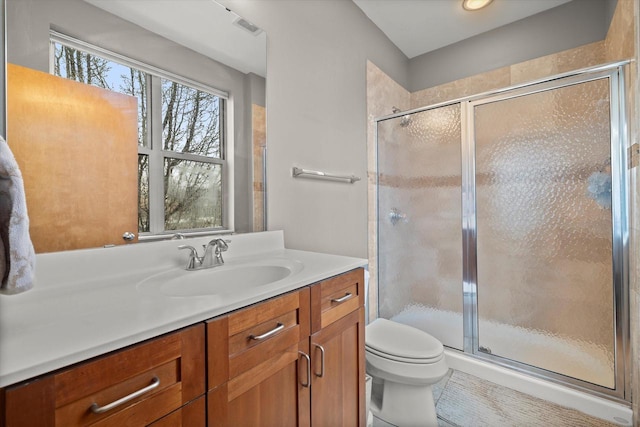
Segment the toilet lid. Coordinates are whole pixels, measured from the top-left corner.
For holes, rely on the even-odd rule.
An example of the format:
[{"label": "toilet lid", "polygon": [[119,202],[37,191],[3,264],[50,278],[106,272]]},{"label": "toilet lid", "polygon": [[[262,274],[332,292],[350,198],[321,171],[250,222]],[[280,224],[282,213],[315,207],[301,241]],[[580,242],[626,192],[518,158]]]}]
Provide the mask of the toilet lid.
[{"label": "toilet lid", "polygon": [[414,327],[387,320],[379,317],[367,326],[365,332],[365,339],[366,347],[373,350],[377,353],[387,354],[390,358],[415,359],[416,364],[421,360],[438,359],[443,353],[443,346],[441,342],[427,333]]}]

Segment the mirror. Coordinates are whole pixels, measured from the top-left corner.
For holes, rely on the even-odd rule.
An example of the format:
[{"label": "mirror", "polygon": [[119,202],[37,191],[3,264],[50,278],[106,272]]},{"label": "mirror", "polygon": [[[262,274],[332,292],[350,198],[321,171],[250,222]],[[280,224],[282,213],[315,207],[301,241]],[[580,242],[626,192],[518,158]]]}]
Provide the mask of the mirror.
[{"label": "mirror", "polygon": [[[264,152],[266,148],[265,81],[266,75],[266,33],[214,1],[190,0],[173,1],[159,0],[5,0],[7,81],[7,141],[16,156],[24,177],[34,246],[39,253],[126,243],[125,232],[133,233],[133,241],[173,236],[177,232],[187,235],[217,231],[251,232],[265,230]],[[46,74],[62,75],[72,69],[85,77],[51,92],[61,78]],[[100,67],[125,80],[98,84]],[[143,80],[148,79],[131,92],[116,89]],[[58,98],[76,91],[83,92],[71,100]],[[203,126],[194,115],[193,110],[209,120]],[[192,202],[188,215],[179,210]],[[34,104],[12,104],[16,98]],[[215,211],[215,221],[202,221],[202,217],[211,218]],[[107,103],[111,111],[97,109]],[[22,89],[22,98],[18,98],[16,86]],[[74,103],[75,112],[64,109]],[[96,58],[105,62],[88,64]],[[90,112],[96,119],[87,119]]]}]

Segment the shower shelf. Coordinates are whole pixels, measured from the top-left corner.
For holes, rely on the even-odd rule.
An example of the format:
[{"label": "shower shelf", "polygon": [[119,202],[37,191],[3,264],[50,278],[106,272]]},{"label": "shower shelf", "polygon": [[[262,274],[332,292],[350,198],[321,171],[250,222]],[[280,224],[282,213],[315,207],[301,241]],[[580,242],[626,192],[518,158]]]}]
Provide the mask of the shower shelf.
[{"label": "shower shelf", "polygon": [[295,178],[301,178],[299,177],[333,180],[345,181],[352,184],[361,179],[361,178],[354,175],[343,175],[331,174],[320,171],[309,170],[296,167],[292,167],[292,176]]}]

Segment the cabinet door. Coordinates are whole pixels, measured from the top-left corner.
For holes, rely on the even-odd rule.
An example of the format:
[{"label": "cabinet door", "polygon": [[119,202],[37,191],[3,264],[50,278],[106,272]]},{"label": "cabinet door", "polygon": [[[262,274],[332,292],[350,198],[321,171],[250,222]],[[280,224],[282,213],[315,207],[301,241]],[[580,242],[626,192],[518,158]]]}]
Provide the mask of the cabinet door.
[{"label": "cabinet door", "polygon": [[278,427],[295,426],[308,427],[310,422],[309,404],[310,400],[309,384],[311,380],[309,359],[298,351],[308,354],[308,339],[297,345],[293,346],[281,354],[265,361],[228,382],[209,391],[207,395],[208,417],[208,426],[222,427],[227,426],[251,426]]},{"label": "cabinet door", "polygon": [[312,380],[311,422],[313,427],[366,426],[365,418],[364,361],[364,308],[359,308],[311,336]]}]

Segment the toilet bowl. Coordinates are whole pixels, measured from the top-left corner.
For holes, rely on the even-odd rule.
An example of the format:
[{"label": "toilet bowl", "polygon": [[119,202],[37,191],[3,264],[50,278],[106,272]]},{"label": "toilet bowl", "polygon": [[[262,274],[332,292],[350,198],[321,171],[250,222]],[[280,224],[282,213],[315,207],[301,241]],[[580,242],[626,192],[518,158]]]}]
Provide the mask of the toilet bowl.
[{"label": "toilet bowl", "polygon": [[365,341],[366,371],[373,379],[373,388],[371,404],[371,410],[374,416],[386,422],[401,427],[420,426],[437,427],[437,419],[432,390],[432,386],[445,376],[448,370],[444,355],[443,344],[424,331],[402,324],[385,319],[379,318],[370,323],[366,328]]}]

